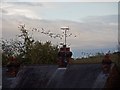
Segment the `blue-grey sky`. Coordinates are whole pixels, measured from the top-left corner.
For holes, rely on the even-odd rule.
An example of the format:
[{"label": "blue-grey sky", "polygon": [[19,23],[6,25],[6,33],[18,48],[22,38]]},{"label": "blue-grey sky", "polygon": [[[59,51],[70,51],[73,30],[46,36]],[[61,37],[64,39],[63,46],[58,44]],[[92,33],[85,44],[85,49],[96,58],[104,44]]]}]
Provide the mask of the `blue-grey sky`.
[{"label": "blue-grey sky", "polygon": [[117,4],[118,3],[99,3],[101,2],[97,3],[99,2],[93,3],[94,2],[88,3],[83,3],[85,2],[81,3],[72,2],[70,3],[66,2],[62,3],[64,2],[59,3],[61,2],[57,3],[52,3],[48,5],[46,2],[45,7],[43,5],[43,7],[40,12],[41,13],[42,11],[42,13],[41,17],[45,19],[53,20],[58,19],[66,20],[79,21],[83,18],[90,16],[99,16],[112,15],[117,14],[117,9],[118,11]]},{"label": "blue-grey sky", "polygon": [[[1,7],[0,12],[2,12],[2,17],[0,16],[1,21],[2,19],[2,33],[3,38],[8,38],[6,39],[14,38],[16,34],[20,33],[19,32],[18,28],[17,28],[19,24],[25,24],[29,28],[34,28],[32,27],[39,28],[39,29],[43,27],[47,30],[50,30],[55,33],[61,33],[60,27],[65,26],[69,26],[71,30],[67,33],[72,33],[78,37],[68,37],[67,39],[67,43],[71,45],[71,50],[75,53],[73,57],[79,57],[80,53],[86,51],[86,50],[90,51],[90,49],[96,50],[95,49],[102,51],[100,50],[106,51],[110,49],[108,48],[116,48],[117,50],[118,32],[118,7],[118,3],[116,2],[3,2]],[[54,44],[58,44],[64,40],[62,38],[62,40],[50,38],[48,36],[42,35],[38,33],[32,33],[34,34],[34,38],[43,41],[49,40],[53,42]]]}]

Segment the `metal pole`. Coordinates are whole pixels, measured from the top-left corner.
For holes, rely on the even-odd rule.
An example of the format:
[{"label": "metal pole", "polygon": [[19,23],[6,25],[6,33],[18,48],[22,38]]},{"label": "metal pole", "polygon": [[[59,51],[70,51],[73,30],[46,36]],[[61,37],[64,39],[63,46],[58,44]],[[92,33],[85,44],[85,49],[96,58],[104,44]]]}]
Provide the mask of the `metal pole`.
[{"label": "metal pole", "polygon": [[65,30],[65,46],[66,44],[66,28]]},{"label": "metal pole", "polygon": [[68,29],[65,29],[65,66],[67,62],[66,51],[66,30]]},{"label": "metal pole", "polygon": [[65,55],[64,60],[65,64],[69,62],[67,62],[66,51],[66,38],[67,36],[66,31],[69,30],[69,27],[61,27],[62,30],[66,30],[64,32],[65,38],[64,36],[65,40],[64,44],[65,48],[64,46],[65,50]]},{"label": "metal pole", "polygon": [[66,31],[69,30],[69,27],[61,27],[62,30],[66,30],[64,32],[65,38],[64,36],[65,40],[64,45],[66,45],[66,38],[67,36]]}]

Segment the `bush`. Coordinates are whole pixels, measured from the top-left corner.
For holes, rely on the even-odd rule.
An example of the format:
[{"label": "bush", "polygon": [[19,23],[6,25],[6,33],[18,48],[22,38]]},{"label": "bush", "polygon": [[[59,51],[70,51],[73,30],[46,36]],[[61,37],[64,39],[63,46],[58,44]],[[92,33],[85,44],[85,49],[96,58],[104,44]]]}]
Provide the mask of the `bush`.
[{"label": "bush", "polygon": [[19,38],[23,39],[20,41],[16,40],[12,40],[8,41],[7,40],[3,40],[2,45],[2,58],[3,56],[2,60],[2,64],[5,65],[7,64],[9,56],[15,56],[18,61],[23,64],[52,64],[56,63],[58,50],[58,46],[52,45],[53,44],[49,41],[48,41],[44,43],[43,43],[39,41],[35,41],[32,36],[31,38],[27,29],[26,31],[25,25],[21,25],[19,28],[21,32],[19,36]]}]

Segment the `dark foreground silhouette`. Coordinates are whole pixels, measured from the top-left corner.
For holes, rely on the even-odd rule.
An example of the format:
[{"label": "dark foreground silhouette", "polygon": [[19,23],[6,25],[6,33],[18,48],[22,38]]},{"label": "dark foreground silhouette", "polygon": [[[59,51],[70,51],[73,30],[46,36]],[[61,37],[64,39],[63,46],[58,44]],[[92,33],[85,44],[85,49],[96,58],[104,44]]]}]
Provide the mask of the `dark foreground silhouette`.
[{"label": "dark foreground silhouette", "polygon": [[[103,88],[107,79],[108,76],[106,76],[102,73],[101,64],[80,64],[76,65],[70,65],[66,68],[58,68],[58,66],[56,65],[42,65],[26,66],[21,69],[15,78],[8,78],[4,75],[3,76],[3,82],[2,84],[3,88]],[[4,72],[2,73],[4,74]]]}]

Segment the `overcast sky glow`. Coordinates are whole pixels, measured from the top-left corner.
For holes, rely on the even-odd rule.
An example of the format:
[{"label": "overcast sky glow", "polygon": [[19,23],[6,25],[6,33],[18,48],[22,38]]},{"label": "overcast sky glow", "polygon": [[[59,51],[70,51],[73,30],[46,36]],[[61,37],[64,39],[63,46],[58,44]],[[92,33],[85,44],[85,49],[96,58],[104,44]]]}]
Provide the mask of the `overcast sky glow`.
[{"label": "overcast sky glow", "polygon": [[[29,28],[39,28],[37,29],[45,28],[46,30],[50,30],[53,32],[57,33],[61,33],[60,27],[65,26],[69,26],[71,30],[67,33],[71,32],[78,37],[74,38],[76,37],[70,37],[67,39],[67,43],[70,44],[71,48],[75,54],[76,52],[78,53],[73,56],[75,57],[79,57],[80,50],[82,50],[81,52],[88,49],[88,50],[95,49],[103,50],[105,48],[114,48],[117,46],[118,36],[118,3],[116,2],[85,2],[49,2],[51,3],[45,2],[4,2],[1,7],[0,12],[2,12],[2,18],[0,15],[0,19],[2,19],[2,29],[3,38],[9,39],[15,37],[15,35],[19,33],[18,26],[20,24],[25,23],[29,30]],[[58,44],[64,40],[62,40],[49,38],[48,36],[42,35],[38,33],[34,33],[35,38],[42,41],[51,40],[54,44]]]}]

